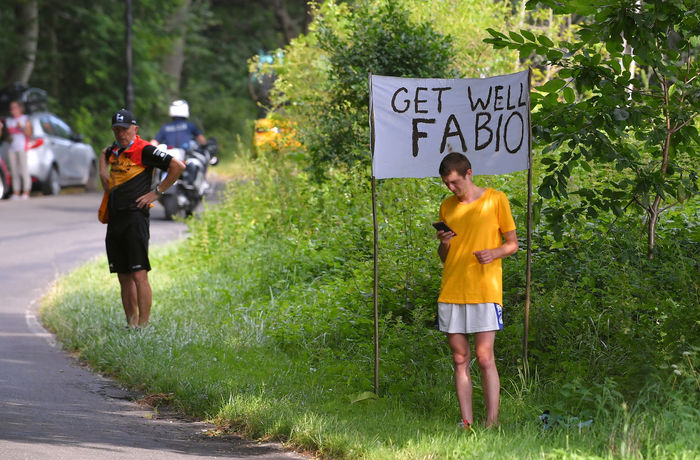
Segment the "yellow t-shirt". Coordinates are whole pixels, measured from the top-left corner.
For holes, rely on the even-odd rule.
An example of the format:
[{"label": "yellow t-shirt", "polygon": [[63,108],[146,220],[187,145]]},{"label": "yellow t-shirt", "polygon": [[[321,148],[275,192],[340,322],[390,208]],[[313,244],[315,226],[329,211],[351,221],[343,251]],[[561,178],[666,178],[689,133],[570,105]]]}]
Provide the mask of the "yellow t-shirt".
[{"label": "yellow t-shirt", "polygon": [[508,200],[504,193],[487,187],[480,198],[469,204],[460,203],[458,198],[453,195],[445,199],[440,208],[440,220],[446,223],[457,235],[450,242],[449,252],[444,264],[439,302],[464,304],[494,302],[502,305],[502,269],[501,258],[487,264],[480,264],[474,254],[475,251],[500,247],[503,243],[502,234],[516,229]]}]

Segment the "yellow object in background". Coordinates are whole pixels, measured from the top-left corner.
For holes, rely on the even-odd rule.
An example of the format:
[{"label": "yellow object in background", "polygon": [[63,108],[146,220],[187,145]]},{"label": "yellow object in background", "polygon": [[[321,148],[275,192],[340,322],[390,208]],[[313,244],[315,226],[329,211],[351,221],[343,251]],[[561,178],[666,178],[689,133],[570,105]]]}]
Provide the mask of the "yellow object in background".
[{"label": "yellow object in background", "polygon": [[264,118],[255,120],[255,130],[253,142],[254,152],[261,153],[268,151],[279,151],[297,148],[301,145],[296,139],[295,135],[294,124],[283,119]]}]

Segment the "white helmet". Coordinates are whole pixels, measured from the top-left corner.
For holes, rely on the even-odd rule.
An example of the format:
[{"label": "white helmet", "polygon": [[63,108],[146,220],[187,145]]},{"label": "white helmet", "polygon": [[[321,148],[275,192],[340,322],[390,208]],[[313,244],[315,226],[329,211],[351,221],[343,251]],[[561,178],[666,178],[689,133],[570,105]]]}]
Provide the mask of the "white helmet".
[{"label": "white helmet", "polygon": [[169,117],[176,117],[189,118],[189,107],[188,103],[184,100],[176,100],[172,102],[172,103],[169,109]]}]

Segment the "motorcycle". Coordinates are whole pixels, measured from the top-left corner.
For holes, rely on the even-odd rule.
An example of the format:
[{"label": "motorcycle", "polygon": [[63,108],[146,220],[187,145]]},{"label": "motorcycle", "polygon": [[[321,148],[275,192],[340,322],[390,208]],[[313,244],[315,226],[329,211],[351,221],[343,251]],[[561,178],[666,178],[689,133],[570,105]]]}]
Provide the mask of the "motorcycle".
[{"label": "motorcycle", "polygon": [[[194,141],[190,142],[182,148],[168,148],[163,144],[157,148],[184,162],[186,167],[182,174],[174,184],[164,192],[158,200],[165,210],[165,220],[171,220],[175,217],[187,217],[191,215],[204,196],[210,193],[212,188],[206,178],[208,167],[218,164],[218,144],[215,138],[209,138],[204,146]],[[165,177],[166,172],[162,171],[158,178],[158,184]]]}]

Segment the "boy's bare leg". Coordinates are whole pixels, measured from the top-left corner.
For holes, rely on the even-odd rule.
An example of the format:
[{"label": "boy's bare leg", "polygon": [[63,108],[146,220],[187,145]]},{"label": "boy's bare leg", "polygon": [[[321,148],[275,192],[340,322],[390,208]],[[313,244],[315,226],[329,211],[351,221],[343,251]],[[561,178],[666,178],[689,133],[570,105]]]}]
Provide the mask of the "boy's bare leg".
[{"label": "boy's bare leg", "polygon": [[460,408],[462,419],[467,421],[471,425],[473,422],[472,399],[472,382],[469,371],[470,349],[468,337],[464,334],[451,334],[447,334],[448,343],[452,351],[454,364],[454,375],[456,391]]},{"label": "boy's bare leg", "polygon": [[495,361],[494,348],[495,337],[496,331],[487,331],[474,334],[475,354],[481,370],[482,382],[482,387],[484,395],[487,414],[486,423],[486,427],[497,425],[500,394],[500,381]]}]

